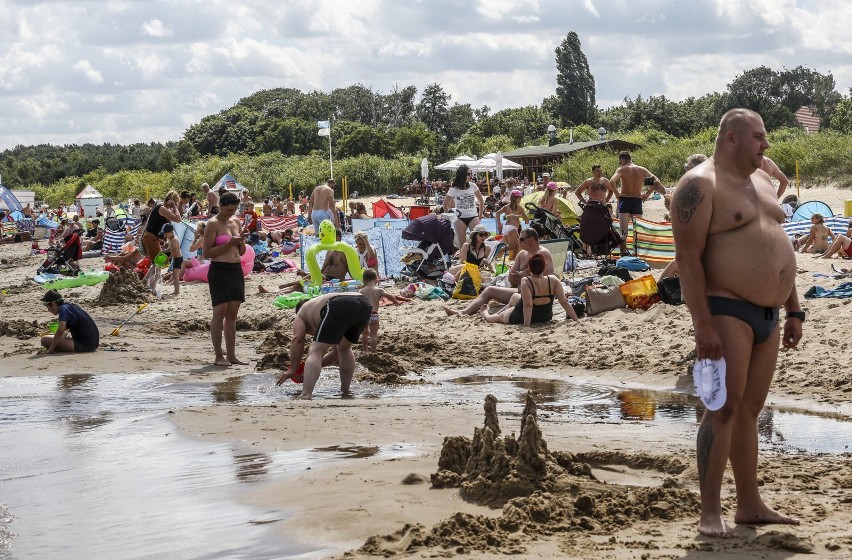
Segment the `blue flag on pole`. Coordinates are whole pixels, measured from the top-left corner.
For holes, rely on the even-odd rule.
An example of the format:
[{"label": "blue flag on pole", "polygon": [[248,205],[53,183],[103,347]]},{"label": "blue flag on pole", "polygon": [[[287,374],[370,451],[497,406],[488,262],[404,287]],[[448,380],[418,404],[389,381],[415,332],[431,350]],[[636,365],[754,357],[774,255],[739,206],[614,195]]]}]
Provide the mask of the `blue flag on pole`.
[{"label": "blue flag on pole", "polygon": [[327,119],[322,121],[317,121],[317,127],[320,129],[326,129],[330,128],[330,123]]}]

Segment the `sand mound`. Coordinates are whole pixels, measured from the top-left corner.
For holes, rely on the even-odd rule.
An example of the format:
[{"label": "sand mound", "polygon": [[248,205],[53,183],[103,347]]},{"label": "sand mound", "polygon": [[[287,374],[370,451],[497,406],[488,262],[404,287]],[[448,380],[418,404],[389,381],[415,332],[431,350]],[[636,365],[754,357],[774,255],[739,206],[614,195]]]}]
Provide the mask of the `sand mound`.
[{"label": "sand mound", "polygon": [[[577,531],[607,534],[638,522],[655,519],[668,521],[698,514],[700,502],[696,494],[668,483],[660,487],[641,488],[599,483],[591,474],[590,466],[582,461],[586,456],[562,452],[549,453],[537,423],[536,406],[528,392],[518,440],[514,435],[500,437],[495,396],[485,397],[485,426],[475,429],[473,440],[460,436],[446,437],[439,460],[439,471],[432,476],[433,487],[459,487],[463,498],[484,505],[502,505],[502,514],[497,518],[458,512],[429,529],[419,524],[405,526],[394,534],[370,537],[357,554],[394,556],[425,548],[435,550],[436,555],[463,554],[473,551],[504,554],[525,554],[524,544],[538,537]],[[667,461],[644,455],[633,458],[619,454],[587,454],[596,462],[615,462],[658,469],[673,474],[682,471],[687,467],[675,459]]]},{"label": "sand mound", "polygon": [[99,295],[92,303],[97,306],[110,306],[128,304],[139,304],[148,302],[153,300],[153,296],[145,287],[135,272],[131,271],[121,270],[117,272],[112,272],[107,280],[104,284]]},{"label": "sand mound", "polygon": [[404,377],[406,373],[412,369],[408,362],[403,360],[391,354],[383,352],[376,352],[367,354],[362,353],[356,359],[357,363],[366,368],[367,372],[359,372],[358,376],[359,380],[380,384],[399,384],[422,383],[423,379],[411,380]]},{"label": "sand mound", "polygon": [[10,320],[0,320],[0,336],[6,336],[15,337],[19,339],[24,340],[37,336],[42,332],[47,331],[46,327],[41,328],[37,321],[28,321],[16,319]]},{"label": "sand mound", "polygon": [[292,320],[285,319],[286,324],[280,326],[275,330],[269,333],[261,342],[257,349],[258,353],[263,353],[256,365],[257,370],[277,369],[279,370],[287,368],[290,362],[290,356],[289,352],[292,339],[291,334],[291,326]]}]

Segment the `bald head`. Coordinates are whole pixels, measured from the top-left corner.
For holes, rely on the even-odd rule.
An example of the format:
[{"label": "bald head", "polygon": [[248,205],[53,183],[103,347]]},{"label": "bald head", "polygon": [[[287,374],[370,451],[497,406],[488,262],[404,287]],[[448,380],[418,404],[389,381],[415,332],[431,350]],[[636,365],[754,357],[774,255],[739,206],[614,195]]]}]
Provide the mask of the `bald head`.
[{"label": "bald head", "polygon": [[736,108],[728,111],[723,115],[721,119],[717,136],[717,140],[725,137],[727,133],[732,131],[736,133],[741,132],[746,129],[752,119],[758,119],[762,124],[762,119],[759,114],[751,110],[743,108]]}]

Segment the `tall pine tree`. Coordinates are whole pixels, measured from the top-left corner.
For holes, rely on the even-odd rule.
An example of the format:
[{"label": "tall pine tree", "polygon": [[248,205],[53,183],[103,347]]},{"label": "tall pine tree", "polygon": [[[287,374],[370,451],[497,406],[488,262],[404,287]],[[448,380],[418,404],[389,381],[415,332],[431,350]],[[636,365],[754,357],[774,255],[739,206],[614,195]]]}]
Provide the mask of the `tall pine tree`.
[{"label": "tall pine tree", "polygon": [[589,69],[587,60],[581,49],[581,45],[578,35],[573,31],[568,34],[559,47],[555,49],[557,69],[557,81],[555,115],[562,125],[594,124],[596,107],[595,92],[595,81]]}]

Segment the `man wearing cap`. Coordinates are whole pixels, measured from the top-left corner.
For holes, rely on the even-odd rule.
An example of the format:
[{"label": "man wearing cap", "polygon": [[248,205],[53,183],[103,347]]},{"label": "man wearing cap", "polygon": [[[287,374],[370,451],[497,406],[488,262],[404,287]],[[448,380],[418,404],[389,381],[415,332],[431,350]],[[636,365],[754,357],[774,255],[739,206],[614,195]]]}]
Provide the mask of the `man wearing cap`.
[{"label": "man wearing cap", "polygon": [[[635,165],[632,161],[632,157],[629,151],[622,151],[619,155],[619,168],[610,180],[612,187],[621,183],[621,190],[615,190],[618,200],[618,211],[622,236],[627,238],[629,222],[643,213],[642,202],[648,198],[652,192],[656,191],[663,195],[665,194],[665,189],[660,182],[650,171],[643,167]],[[647,190],[642,194],[642,185],[648,185]]]},{"label": "man wearing cap", "polygon": [[[55,290],[49,290],[41,300],[49,312],[58,316],[58,326],[55,335],[42,337],[41,344],[45,349],[41,352],[48,354],[59,352],[93,352],[99,347],[99,331],[94,321],[89,314],[77,305],[65,302],[60,294]],[[70,336],[65,336],[66,330]]]}]

